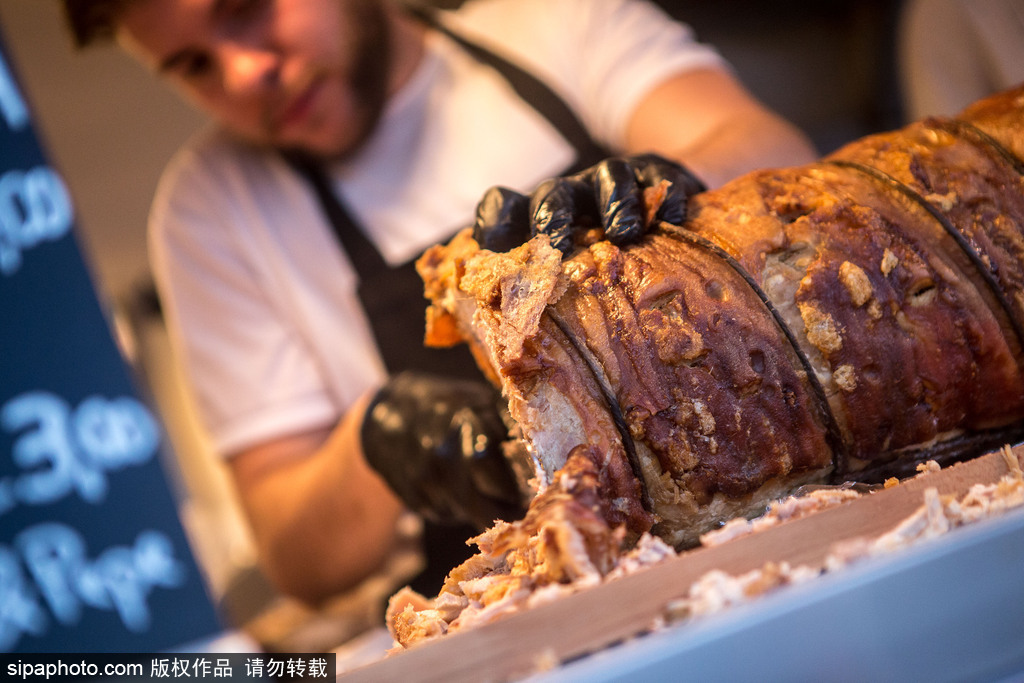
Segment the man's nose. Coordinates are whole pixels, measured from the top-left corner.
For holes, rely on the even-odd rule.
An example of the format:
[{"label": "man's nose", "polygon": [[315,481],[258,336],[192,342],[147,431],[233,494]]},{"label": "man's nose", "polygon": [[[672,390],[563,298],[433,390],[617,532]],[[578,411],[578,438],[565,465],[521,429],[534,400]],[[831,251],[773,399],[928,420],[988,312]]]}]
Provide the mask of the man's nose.
[{"label": "man's nose", "polygon": [[221,46],[224,79],[224,86],[227,91],[239,94],[248,94],[257,93],[274,86],[278,77],[279,58],[273,51],[252,46],[231,43]]}]

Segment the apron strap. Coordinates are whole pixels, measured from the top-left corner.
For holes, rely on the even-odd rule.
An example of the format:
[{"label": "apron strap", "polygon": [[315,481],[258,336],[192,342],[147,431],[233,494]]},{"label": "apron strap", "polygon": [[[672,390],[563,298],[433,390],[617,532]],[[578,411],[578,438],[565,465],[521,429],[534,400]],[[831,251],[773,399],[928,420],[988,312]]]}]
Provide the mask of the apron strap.
[{"label": "apron strap", "polygon": [[530,73],[478,44],[472,42],[448,28],[438,18],[436,12],[428,8],[414,5],[405,8],[414,16],[431,28],[445,35],[478,61],[496,70],[522,99],[547,120],[577,152],[577,162],[563,174],[568,175],[593,165],[612,155],[605,146],[595,141],[575,113],[557,93],[542,81]]},{"label": "apron strap", "polygon": [[366,282],[374,275],[385,271],[390,268],[376,247],[368,238],[347,208],[339,198],[331,185],[331,181],[320,163],[303,155],[284,153],[284,158],[295,171],[308,182],[314,191],[322,210],[336,237],[347,254],[361,281]]}]

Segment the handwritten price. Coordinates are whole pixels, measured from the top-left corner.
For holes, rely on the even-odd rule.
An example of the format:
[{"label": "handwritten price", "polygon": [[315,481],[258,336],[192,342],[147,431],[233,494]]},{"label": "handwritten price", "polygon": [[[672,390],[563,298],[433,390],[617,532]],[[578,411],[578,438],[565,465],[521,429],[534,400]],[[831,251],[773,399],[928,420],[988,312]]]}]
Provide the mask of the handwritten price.
[{"label": "handwritten price", "polygon": [[0,176],[0,274],[11,275],[19,269],[22,263],[22,252],[38,245],[44,241],[54,241],[69,233],[73,219],[72,205],[68,191],[62,179],[49,166],[39,166],[26,171],[12,170]]},{"label": "handwritten price", "polygon": [[63,398],[47,392],[34,391],[13,398],[0,408],[0,428],[19,435],[12,446],[12,461],[25,471],[18,475],[0,479],[0,516],[20,504],[37,505],[52,503],[74,492],[89,503],[102,503],[108,489],[108,472],[147,462],[157,450],[160,440],[158,424],[147,409],[137,400],[126,396],[110,400],[99,397],[89,397],[73,410]]},{"label": "handwritten price", "polygon": [[[0,275],[13,275],[22,265],[22,253],[45,241],[54,241],[69,233],[73,220],[72,203],[66,185],[58,174],[49,166],[41,165],[27,170],[13,169],[0,175]],[[29,130],[30,123],[29,111],[4,60],[0,57],[0,120],[12,134]]]}]

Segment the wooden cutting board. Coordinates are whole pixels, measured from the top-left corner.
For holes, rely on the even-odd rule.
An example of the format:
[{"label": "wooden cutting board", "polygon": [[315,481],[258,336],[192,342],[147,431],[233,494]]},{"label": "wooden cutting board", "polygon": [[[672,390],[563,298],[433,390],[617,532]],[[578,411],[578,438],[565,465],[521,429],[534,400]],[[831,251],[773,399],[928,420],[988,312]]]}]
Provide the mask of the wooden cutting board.
[{"label": "wooden cutting board", "polygon": [[[566,661],[640,634],[665,613],[668,603],[685,595],[693,582],[714,568],[737,576],[771,561],[816,566],[822,562],[834,543],[862,536],[874,537],[892,529],[922,505],[924,489],[936,488],[940,495],[962,496],[974,483],[992,484],[1010,471],[1004,454],[995,452],[854,500],[844,504],[715,547],[694,549],[640,572],[471,630],[455,633],[396,654],[340,677],[343,682],[413,680],[418,681],[505,681],[523,677],[537,670],[540,662]],[[1013,448],[1014,455],[1024,466],[1024,445]]]}]

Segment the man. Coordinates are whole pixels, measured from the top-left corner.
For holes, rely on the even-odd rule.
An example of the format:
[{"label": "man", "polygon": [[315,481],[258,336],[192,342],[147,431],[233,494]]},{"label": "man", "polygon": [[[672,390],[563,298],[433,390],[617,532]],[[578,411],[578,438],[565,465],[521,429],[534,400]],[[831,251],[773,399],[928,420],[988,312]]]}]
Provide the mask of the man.
[{"label": "man", "polygon": [[[397,318],[411,318],[421,331],[424,301],[418,296],[404,317],[396,312],[403,298],[383,295],[421,251],[469,223],[485,188],[500,184],[525,192],[544,179],[592,164],[603,155],[653,151],[680,161],[711,187],[754,168],[807,162],[815,153],[802,135],[754,100],[737,82],[721,58],[654,7],[631,0],[481,0],[432,19],[387,0],[64,0],[80,43],[107,34],[210,115],[218,127],[177,154],[161,184],[150,221],[153,264],[172,336],[215,446],[227,457],[268,575],[284,591],[313,603],[354,585],[372,573],[388,555],[403,506],[392,490],[416,510],[482,521],[511,501],[482,454],[498,441],[481,399],[440,379],[390,379],[421,346],[420,335],[384,331]],[[440,441],[455,451],[437,454]]]}]

